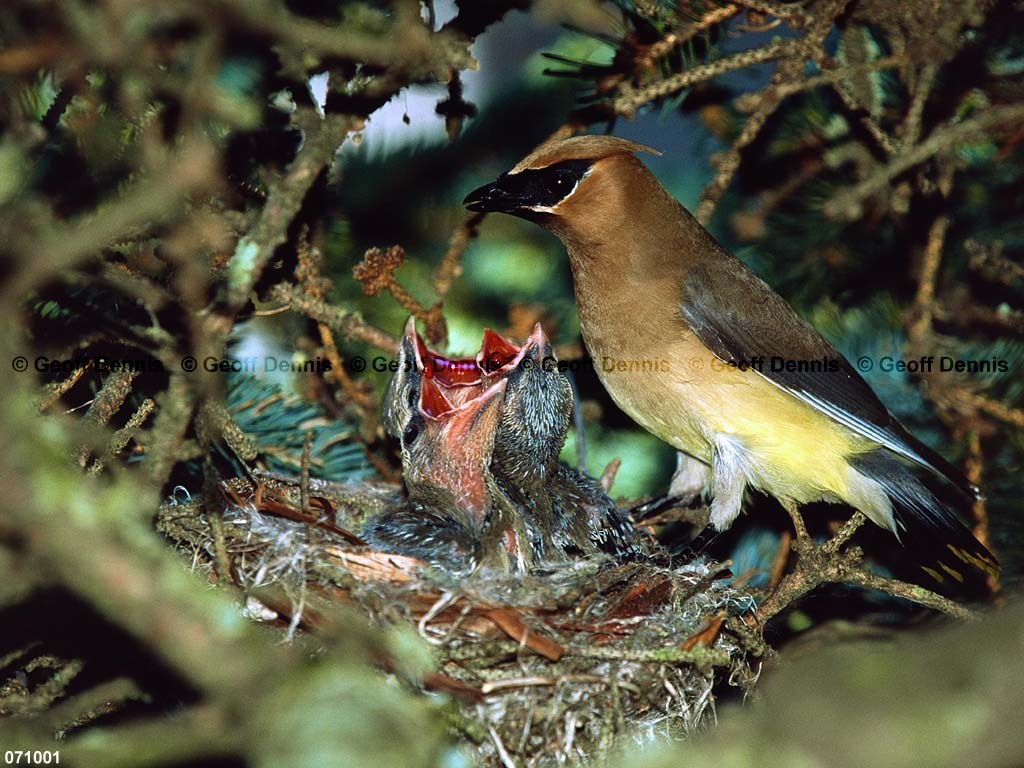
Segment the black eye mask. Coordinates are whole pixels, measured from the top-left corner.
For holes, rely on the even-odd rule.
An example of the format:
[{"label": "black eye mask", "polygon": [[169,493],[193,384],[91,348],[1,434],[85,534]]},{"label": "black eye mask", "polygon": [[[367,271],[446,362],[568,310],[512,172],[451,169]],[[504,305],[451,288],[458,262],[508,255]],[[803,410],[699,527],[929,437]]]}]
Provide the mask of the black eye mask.
[{"label": "black eye mask", "polygon": [[588,160],[568,160],[540,169],[522,171],[516,174],[505,174],[499,178],[499,182],[511,195],[522,198],[530,205],[551,207],[563,200],[575,187],[591,167],[592,163]]},{"label": "black eye mask", "polygon": [[484,186],[467,196],[464,203],[470,210],[485,211],[498,211],[516,214],[527,213],[532,207],[553,207],[567,197],[592,166],[593,160],[566,160],[544,168],[526,170],[513,174],[505,173],[491,184]]}]

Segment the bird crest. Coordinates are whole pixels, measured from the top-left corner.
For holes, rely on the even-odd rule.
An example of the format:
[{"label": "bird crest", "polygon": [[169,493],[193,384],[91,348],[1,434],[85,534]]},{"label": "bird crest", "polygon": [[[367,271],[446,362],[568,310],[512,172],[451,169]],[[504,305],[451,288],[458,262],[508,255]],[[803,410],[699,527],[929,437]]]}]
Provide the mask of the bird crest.
[{"label": "bird crest", "polygon": [[597,160],[619,154],[642,152],[660,156],[661,152],[645,145],[629,140],[607,135],[584,135],[546,142],[512,168],[508,173],[513,175],[523,171],[541,169],[560,162],[571,160]]}]

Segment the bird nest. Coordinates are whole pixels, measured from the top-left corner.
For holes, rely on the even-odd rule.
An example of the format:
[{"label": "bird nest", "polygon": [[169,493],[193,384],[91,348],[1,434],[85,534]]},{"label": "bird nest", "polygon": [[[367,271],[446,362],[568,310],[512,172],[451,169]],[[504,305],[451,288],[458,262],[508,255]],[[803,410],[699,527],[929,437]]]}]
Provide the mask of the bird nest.
[{"label": "bird nest", "polygon": [[222,485],[219,498],[176,500],[162,506],[157,523],[192,559],[193,567],[213,573],[227,566],[235,583],[249,594],[246,610],[252,618],[278,625],[285,634],[316,628],[323,615],[337,605],[353,606],[381,626],[412,626],[434,650],[435,669],[419,679],[424,689],[447,692],[458,705],[451,718],[453,728],[483,765],[545,765],[605,755],[614,745],[661,735],[678,738],[712,723],[715,715],[715,692],[725,685],[747,689],[756,679],[758,635],[741,631],[729,618],[751,608],[752,597],[729,584],[727,567],[701,559],[671,568],[648,559],[623,563],[604,556],[588,556],[514,576],[481,568],[467,576],[455,577],[414,558],[375,550],[351,533],[364,517],[403,503],[401,486],[383,483],[340,484],[310,479],[305,492],[297,481],[260,475],[255,480],[235,479]]}]

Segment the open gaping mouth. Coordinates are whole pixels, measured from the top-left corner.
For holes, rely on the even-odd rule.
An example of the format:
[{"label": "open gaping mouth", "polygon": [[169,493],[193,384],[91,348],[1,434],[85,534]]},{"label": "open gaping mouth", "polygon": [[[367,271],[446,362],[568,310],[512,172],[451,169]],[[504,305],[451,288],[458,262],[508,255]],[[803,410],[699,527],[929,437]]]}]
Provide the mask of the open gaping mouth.
[{"label": "open gaping mouth", "polygon": [[542,354],[547,342],[539,322],[527,340],[520,348],[489,329],[484,330],[480,349],[473,358],[449,358],[430,350],[416,331],[411,318],[404,331],[415,352],[415,365],[423,377],[420,393],[420,407],[425,416],[437,420],[462,409],[479,407],[481,403],[493,397],[509,375],[531,355]]}]

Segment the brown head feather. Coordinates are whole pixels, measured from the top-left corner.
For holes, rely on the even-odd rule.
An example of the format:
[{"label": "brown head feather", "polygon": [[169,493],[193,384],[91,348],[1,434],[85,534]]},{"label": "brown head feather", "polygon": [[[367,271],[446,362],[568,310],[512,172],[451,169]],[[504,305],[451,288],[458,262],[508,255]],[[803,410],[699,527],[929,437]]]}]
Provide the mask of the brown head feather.
[{"label": "brown head feather", "polygon": [[517,164],[509,173],[515,174],[525,170],[538,169],[567,160],[595,160],[619,154],[645,152],[656,155],[662,154],[653,148],[625,139],[604,135],[585,135],[547,142]]}]

